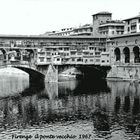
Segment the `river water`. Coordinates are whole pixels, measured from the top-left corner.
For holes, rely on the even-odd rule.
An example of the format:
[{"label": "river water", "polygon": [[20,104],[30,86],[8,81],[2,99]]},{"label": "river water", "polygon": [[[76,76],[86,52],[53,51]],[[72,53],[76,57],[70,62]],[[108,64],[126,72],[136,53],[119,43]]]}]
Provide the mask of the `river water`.
[{"label": "river water", "polygon": [[[12,94],[12,96],[0,96],[0,140],[63,140],[80,140],[78,139],[87,140],[138,140],[140,132],[140,83],[122,82],[114,82],[101,80],[99,81],[92,81],[78,80],[68,81],[51,84],[47,84],[47,83],[43,85],[39,84],[35,85],[26,86],[25,78],[23,82],[21,77],[16,83],[16,79],[10,76],[10,80],[8,80],[11,84],[7,83],[7,80],[1,80],[0,84],[1,94],[14,89],[17,93]],[[20,92],[17,90],[19,87],[24,91]]]}]

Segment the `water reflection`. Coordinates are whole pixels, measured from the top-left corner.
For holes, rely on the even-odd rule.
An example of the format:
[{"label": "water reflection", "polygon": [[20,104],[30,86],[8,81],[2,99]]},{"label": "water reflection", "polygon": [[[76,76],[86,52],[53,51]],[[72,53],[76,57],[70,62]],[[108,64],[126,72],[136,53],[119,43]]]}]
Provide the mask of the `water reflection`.
[{"label": "water reflection", "polygon": [[126,113],[129,112],[130,108],[130,97],[129,96],[125,96],[124,99],[124,107],[123,108]]},{"label": "water reflection", "polygon": [[[140,127],[140,94],[139,92],[140,88],[140,84],[136,83],[122,82],[108,82],[104,81],[87,83],[87,81],[69,81],[65,82],[61,82],[57,84],[55,83],[43,85],[46,87],[34,94],[30,94],[31,90],[27,90],[22,93],[23,96],[13,97],[9,98],[1,99],[0,104],[0,131],[4,131],[4,129],[10,129],[17,128],[15,129],[23,128],[27,128],[31,126],[35,128],[38,127],[44,127],[44,125],[61,123],[70,122],[76,123],[80,121],[82,124],[82,120],[91,121],[94,128],[93,131],[97,137],[104,137],[110,135],[112,138],[117,135],[121,136],[122,133],[129,137],[130,133],[135,135],[139,134]],[[31,96],[24,96],[28,94]],[[119,131],[119,133],[114,133]]]},{"label": "water reflection", "polygon": [[26,76],[22,76],[18,75],[20,76],[8,75],[9,76],[5,75],[0,75],[0,98],[3,97],[12,96],[16,96],[16,95],[18,96],[20,92],[21,92],[25,89],[29,87],[29,78]]},{"label": "water reflection", "polygon": [[140,109],[139,110],[140,104],[139,97],[134,97],[133,110],[132,108],[133,115],[137,115],[138,114]]},{"label": "water reflection", "polygon": [[121,100],[119,96],[117,96],[116,98],[115,96],[115,100],[114,105],[115,103],[114,108],[115,113],[119,113],[121,102]]}]

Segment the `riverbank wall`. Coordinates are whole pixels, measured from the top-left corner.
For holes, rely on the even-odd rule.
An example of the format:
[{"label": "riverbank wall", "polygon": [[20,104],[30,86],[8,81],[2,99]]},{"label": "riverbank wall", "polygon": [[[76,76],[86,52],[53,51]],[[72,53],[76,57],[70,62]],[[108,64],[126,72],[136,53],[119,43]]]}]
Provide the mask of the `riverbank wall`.
[{"label": "riverbank wall", "polygon": [[107,77],[108,80],[121,80],[126,81],[124,80],[129,81],[140,81],[140,65],[131,65],[127,64],[129,65],[113,65],[110,71],[108,72]]}]

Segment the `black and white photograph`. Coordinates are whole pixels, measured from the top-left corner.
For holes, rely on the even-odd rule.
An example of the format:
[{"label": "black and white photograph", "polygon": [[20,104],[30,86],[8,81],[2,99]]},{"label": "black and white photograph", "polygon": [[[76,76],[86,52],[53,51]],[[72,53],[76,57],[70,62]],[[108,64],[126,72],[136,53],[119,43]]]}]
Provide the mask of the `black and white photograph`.
[{"label": "black and white photograph", "polygon": [[0,140],[140,140],[140,0],[0,0]]}]

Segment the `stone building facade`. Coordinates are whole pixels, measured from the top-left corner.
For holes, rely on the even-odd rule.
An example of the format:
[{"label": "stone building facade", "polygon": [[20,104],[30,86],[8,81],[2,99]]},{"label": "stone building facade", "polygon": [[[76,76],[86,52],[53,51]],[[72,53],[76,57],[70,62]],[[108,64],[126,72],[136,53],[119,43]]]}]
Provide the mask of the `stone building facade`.
[{"label": "stone building facade", "polygon": [[123,20],[125,21],[125,31],[124,32],[125,34],[132,33],[140,32],[140,13],[139,15],[134,17]]},{"label": "stone building facade", "polygon": [[114,77],[126,80],[133,80],[135,79],[140,80],[140,33],[136,33],[132,34],[129,34],[113,37],[111,39],[108,43],[108,47],[110,51],[110,55],[111,63],[112,68],[108,75],[108,77]]}]

